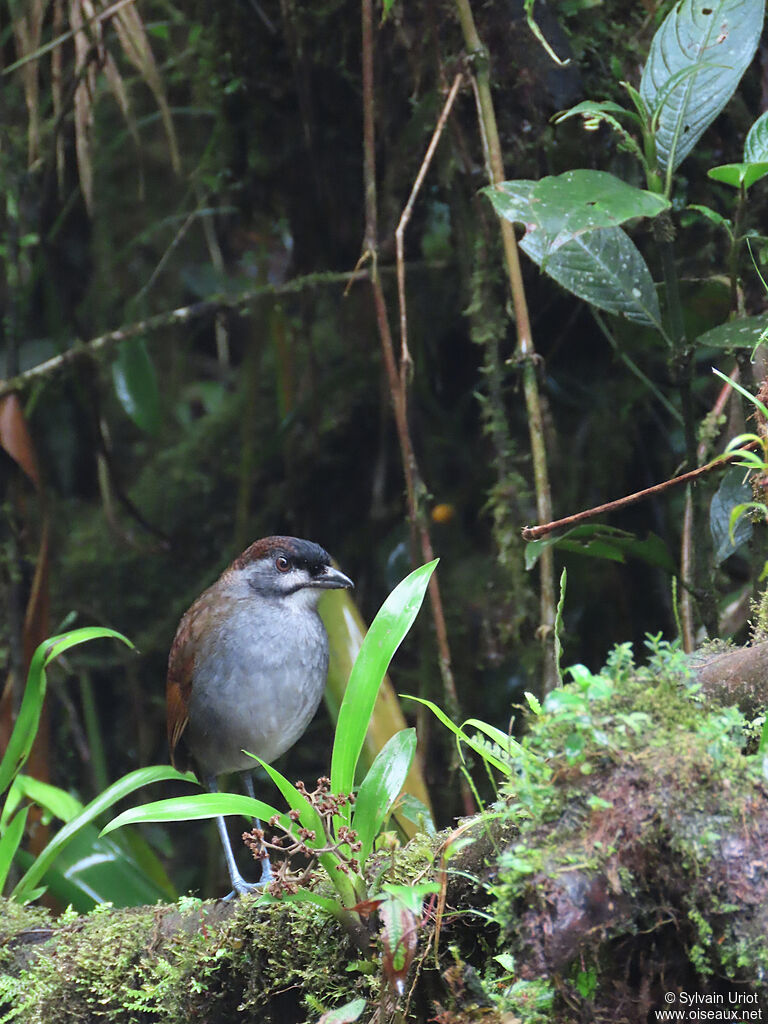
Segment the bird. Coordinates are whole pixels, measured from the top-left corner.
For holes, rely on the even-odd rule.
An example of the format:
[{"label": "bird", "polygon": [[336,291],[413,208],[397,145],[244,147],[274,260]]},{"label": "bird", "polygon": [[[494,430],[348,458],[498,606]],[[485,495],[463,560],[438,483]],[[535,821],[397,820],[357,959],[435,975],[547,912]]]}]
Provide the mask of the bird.
[{"label": "bird", "polygon": [[[219,775],[241,772],[247,793],[254,798],[252,753],[269,764],[295,744],[305,731],[317,709],[325,687],[329,657],[328,637],[316,606],[325,590],[353,588],[352,580],[332,565],[328,552],[315,542],[288,536],[271,536],[255,541],[226,568],[215,583],[202,593],[181,618],[170,650],[166,685],[167,731],[171,764],[182,772],[192,767],[210,792],[217,792]],[[232,886],[229,896],[245,894],[272,881],[269,859],[263,861],[259,883],[245,881],[238,869],[223,817],[216,818]]]}]

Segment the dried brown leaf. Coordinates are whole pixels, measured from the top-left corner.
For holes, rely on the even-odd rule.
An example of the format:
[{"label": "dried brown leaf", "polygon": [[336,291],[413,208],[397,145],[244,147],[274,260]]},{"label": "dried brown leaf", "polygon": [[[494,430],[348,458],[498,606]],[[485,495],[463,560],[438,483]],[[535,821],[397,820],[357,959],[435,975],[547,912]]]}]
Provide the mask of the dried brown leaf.
[{"label": "dried brown leaf", "polygon": [[138,71],[154,95],[160,113],[170,150],[172,166],[177,175],[181,173],[181,162],[173,123],[162,80],[142,21],[133,4],[129,4],[119,9],[113,19],[114,26],[126,57]]}]

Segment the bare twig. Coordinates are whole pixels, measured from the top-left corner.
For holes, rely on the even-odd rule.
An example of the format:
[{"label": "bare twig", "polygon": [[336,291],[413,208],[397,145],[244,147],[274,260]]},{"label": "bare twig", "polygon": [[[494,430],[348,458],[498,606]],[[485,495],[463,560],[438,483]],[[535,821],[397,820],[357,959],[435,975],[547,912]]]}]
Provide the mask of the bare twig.
[{"label": "bare twig", "polygon": [[396,230],[397,275],[400,317],[401,354],[400,361],[401,390],[406,386],[408,369],[412,363],[407,342],[407,328],[404,257],[404,234],[411,217],[415,201],[430,165],[464,76],[460,71],[455,77],[416,178]]},{"label": "bare twig", "polygon": [[[425,490],[419,471],[410,435],[407,417],[407,386],[401,386],[401,375],[397,365],[386,305],[378,268],[377,211],[375,160],[374,40],[373,33],[373,0],[362,0],[362,52],[365,224],[363,261],[370,262],[369,276],[372,288],[376,318],[400,448],[406,487],[408,514],[412,534],[417,537],[424,561],[432,561],[434,554],[422,500]],[[429,583],[430,601],[438,648],[439,662],[446,706],[451,715],[458,713],[458,699],[451,666],[450,651],[437,574],[433,574]]]},{"label": "bare twig", "polygon": [[755,441],[726,455],[721,455],[703,466],[640,491],[549,523],[523,527],[522,533],[523,540],[532,541],[542,538],[556,529],[572,527],[603,514],[614,512],[646,499],[656,496],[674,487],[691,482],[716,469],[721,468],[739,457],[743,452],[751,450],[758,446],[759,442]]}]

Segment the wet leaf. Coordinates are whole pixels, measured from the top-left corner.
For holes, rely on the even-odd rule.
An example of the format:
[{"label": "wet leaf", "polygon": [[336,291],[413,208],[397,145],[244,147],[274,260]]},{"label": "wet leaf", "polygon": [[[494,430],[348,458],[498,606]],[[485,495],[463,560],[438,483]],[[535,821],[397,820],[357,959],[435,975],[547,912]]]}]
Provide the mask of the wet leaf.
[{"label": "wet leaf", "polygon": [[547,239],[539,232],[526,235],[520,246],[547,274],[572,293],[603,310],[638,323],[662,329],[660,308],[653,280],[642,255],[626,233],[620,227],[596,230],[582,234],[568,242],[549,256]]},{"label": "wet leaf", "polygon": [[640,84],[640,94],[650,112],[658,111],[658,122],[655,134],[657,157],[660,168],[674,170],[692,150],[703,133],[727,103],[754,55],[763,25],[764,0],[715,0],[711,4],[697,0],[684,0],[672,9],[654,36]]},{"label": "wet leaf", "polygon": [[112,368],[114,385],[119,400],[126,412],[140,429],[150,434],[156,434],[159,428],[161,414],[160,397],[156,374],[143,338],[131,338],[121,344]]},{"label": "wet leaf", "polygon": [[636,188],[607,172],[583,169],[545,177],[539,181],[511,180],[483,189],[499,215],[507,220],[526,225],[526,239],[531,235],[539,236],[533,244],[544,260],[571,240],[600,228],[616,227],[628,220],[639,217],[654,217],[670,206],[669,201],[660,195]]}]

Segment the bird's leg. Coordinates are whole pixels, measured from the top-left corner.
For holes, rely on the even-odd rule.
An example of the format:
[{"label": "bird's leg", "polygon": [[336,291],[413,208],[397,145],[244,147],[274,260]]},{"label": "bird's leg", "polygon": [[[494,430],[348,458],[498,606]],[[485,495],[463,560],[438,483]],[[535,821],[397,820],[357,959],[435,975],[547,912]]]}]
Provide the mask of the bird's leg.
[{"label": "bird's leg", "polygon": [[[271,867],[271,863],[267,855],[261,862],[261,873],[259,885],[263,886],[272,882],[274,878]],[[248,795],[255,800],[255,795],[252,774],[249,772],[244,772],[244,784]],[[262,826],[260,821],[257,817],[254,822],[257,829],[261,830]]]},{"label": "bird's leg", "polygon": [[[257,887],[257,883],[249,883],[243,878],[238,869],[227,830],[224,817],[219,815],[216,820],[233,889],[224,899],[229,900],[236,894],[241,895],[247,894]],[[205,779],[208,790],[213,793],[219,792],[215,776],[209,776]]]}]

